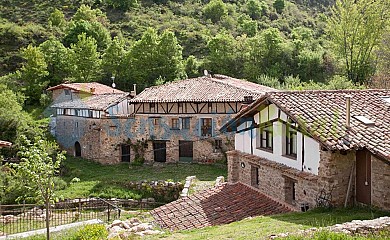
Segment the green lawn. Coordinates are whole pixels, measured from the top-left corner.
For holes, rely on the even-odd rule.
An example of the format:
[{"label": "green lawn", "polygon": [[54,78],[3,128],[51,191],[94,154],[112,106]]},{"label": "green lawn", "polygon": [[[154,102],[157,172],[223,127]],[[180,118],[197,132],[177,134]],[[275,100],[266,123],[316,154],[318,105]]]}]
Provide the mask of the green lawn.
[{"label": "green lawn", "polygon": [[[133,166],[126,163],[115,165],[106,166],[80,158],[68,157],[63,164],[62,174],[61,178],[67,182],[68,186],[63,190],[57,191],[57,194],[65,198],[73,198],[95,196],[137,198],[141,197],[120,185],[129,181],[152,180],[166,180],[179,181],[183,182],[187,176],[196,175],[199,180],[204,181],[215,181],[217,176],[227,176],[227,169],[225,165],[180,164],[168,164],[157,166],[151,166],[147,165],[139,166]],[[70,184],[71,180],[76,177],[81,181]]]},{"label": "green lawn", "polygon": [[[221,239],[268,239],[270,235],[279,233],[292,232],[302,229],[307,229],[313,227],[323,227],[354,220],[360,220],[377,218],[378,217],[388,215],[386,212],[374,211],[364,208],[355,208],[353,209],[338,209],[330,211],[319,210],[315,210],[304,213],[291,213],[266,217],[260,216],[225,225],[204,228],[195,230],[174,232],[166,234],[163,236],[155,236],[149,237],[146,239]],[[390,239],[390,232],[388,232],[383,239]],[[340,238],[321,238],[324,239],[343,239],[342,235]]]}]

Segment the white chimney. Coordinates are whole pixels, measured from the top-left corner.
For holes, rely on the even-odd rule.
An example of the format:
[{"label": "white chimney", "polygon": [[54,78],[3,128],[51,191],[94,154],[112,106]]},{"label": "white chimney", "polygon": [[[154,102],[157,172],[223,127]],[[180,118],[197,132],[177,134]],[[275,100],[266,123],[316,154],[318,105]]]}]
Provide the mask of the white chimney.
[{"label": "white chimney", "polygon": [[346,100],[346,127],[349,128],[350,128],[351,111],[351,97],[353,96],[349,95],[347,95],[345,96]]},{"label": "white chimney", "polygon": [[138,84],[133,84],[133,91],[130,92],[131,96],[134,97],[136,96],[136,85]]}]

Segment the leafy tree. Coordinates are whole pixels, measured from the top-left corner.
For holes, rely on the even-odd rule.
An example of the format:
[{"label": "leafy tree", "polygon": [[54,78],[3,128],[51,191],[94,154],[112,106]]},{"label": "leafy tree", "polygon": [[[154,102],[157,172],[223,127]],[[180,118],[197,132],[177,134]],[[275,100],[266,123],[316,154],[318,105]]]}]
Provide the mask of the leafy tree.
[{"label": "leafy tree", "polygon": [[138,4],[137,0],[105,0],[105,3],[109,6],[114,7],[112,8],[119,9],[125,11],[131,9],[129,8],[134,7],[138,5]]},{"label": "leafy tree", "polygon": [[47,88],[48,82],[45,77],[49,74],[47,70],[47,65],[45,61],[44,55],[38,47],[34,47],[30,44],[28,47],[22,50],[22,55],[26,62],[24,64],[21,69],[20,74],[20,78],[24,84],[24,92],[30,104],[39,102],[40,97],[43,90]]},{"label": "leafy tree", "polygon": [[66,35],[65,35],[63,40],[66,46],[70,46],[78,41],[78,36],[84,32],[88,37],[92,37],[96,40],[97,44],[99,50],[102,51],[107,48],[111,40],[109,32],[101,23],[96,21],[92,22],[85,20],[81,19],[79,20],[70,22],[66,31]]},{"label": "leafy tree", "polygon": [[127,82],[124,78],[124,74],[126,67],[125,65],[124,67],[124,62],[126,54],[126,52],[124,49],[124,41],[120,39],[116,36],[114,39],[108,47],[104,52],[102,56],[102,69],[105,75],[111,76],[115,76],[116,77],[116,81],[118,85],[124,89],[129,89],[129,86],[127,86]]},{"label": "leafy tree", "polygon": [[283,0],[275,0],[273,4],[273,6],[278,14],[281,14],[283,11],[285,7],[285,1]]},{"label": "leafy tree", "polygon": [[79,35],[77,44],[71,44],[71,53],[70,62],[74,67],[72,75],[77,81],[82,82],[90,82],[96,79],[100,73],[100,66],[101,64],[100,55],[97,50],[97,45],[95,39],[91,37],[87,37],[85,33]]},{"label": "leafy tree", "polygon": [[195,56],[191,55],[186,59],[185,64],[185,70],[186,74],[189,78],[198,77],[200,74],[200,65],[201,65],[199,61]]},{"label": "leafy tree", "polygon": [[65,158],[64,154],[57,151],[58,147],[54,143],[38,139],[34,142],[29,141],[25,136],[21,136],[21,142],[23,143],[20,148],[19,156],[21,157],[19,164],[14,164],[18,175],[28,191],[33,196],[38,196],[38,200],[44,203],[46,207],[46,235],[48,240],[50,239],[50,234],[49,230],[50,224],[50,203],[55,202],[54,185],[54,178],[59,172],[59,168],[61,163]]},{"label": "leafy tree", "polygon": [[210,40],[207,45],[207,49],[209,50],[209,54],[207,56],[205,65],[206,69],[216,73],[224,74],[232,76],[237,76],[242,68],[243,61],[240,56],[241,53],[239,48],[239,44],[237,40],[230,34],[224,34],[219,34]]},{"label": "leafy tree", "polygon": [[66,22],[65,17],[62,11],[55,9],[50,15],[48,21],[50,26],[60,27],[59,28],[61,29],[66,26]]},{"label": "leafy tree", "polygon": [[63,82],[67,77],[69,77],[72,71],[72,67],[70,64],[70,54],[69,49],[66,48],[61,42],[57,40],[52,39],[44,42],[39,47],[43,53],[45,61],[47,65],[47,69],[49,73],[47,77],[50,86],[54,86],[59,84]]},{"label": "leafy tree", "polygon": [[203,12],[206,18],[211,20],[211,21],[215,23],[221,20],[222,17],[227,16],[228,12],[228,10],[226,4],[221,0],[212,0],[204,7]]},{"label": "leafy tree", "polygon": [[72,20],[76,22],[82,20],[90,22],[94,22],[107,23],[108,20],[107,19],[106,15],[99,9],[91,9],[91,7],[87,5],[83,4],[78,8],[78,9],[74,15],[72,19]]},{"label": "leafy tree", "polygon": [[270,28],[263,31],[257,36],[253,38],[248,39],[247,46],[248,58],[245,64],[244,69],[245,77],[251,81],[255,81],[260,76],[265,74],[270,77],[282,78],[284,73],[283,70],[287,68],[284,67],[285,63],[287,60],[284,54],[285,50],[284,45],[283,46],[284,41],[278,29]]},{"label": "leafy tree", "polygon": [[182,61],[182,49],[173,33],[168,31],[164,32],[160,37],[154,29],[150,28],[143,34],[141,39],[137,41],[127,55],[126,59],[126,64],[130,64],[131,68],[128,72],[128,79],[134,79],[141,86],[145,87],[153,85],[157,79],[162,78],[166,81],[171,81],[177,79],[183,78],[184,74],[184,67]]},{"label": "leafy tree", "polygon": [[388,27],[384,34],[380,45],[376,52],[377,58],[378,59],[377,74],[382,77],[390,79],[390,26],[388,26]]},{"label": "leafy tree", "polygon": [[373,74],[374,70],[372,61],[373,59],[373,49],[378,46],[389,21],[388,17],[390,6],[389,0],[379,0],[375,1],[365,0],[358,1],[352,0],[337,0],[335,5],[332,8],[331,15],[328,19],[328,26],[327,31],[336,47],[337,51],[344,60],[346,72],[348,79],[356,83],[365,83],[369,77]]},{"label": "leafy tree", "polygon": [[268,8],[267,4],[263,1],[255,0],[249,0],[246,5],[247,9],[246,11],[252,19],[257,20],[259,19],[267,13]]}]

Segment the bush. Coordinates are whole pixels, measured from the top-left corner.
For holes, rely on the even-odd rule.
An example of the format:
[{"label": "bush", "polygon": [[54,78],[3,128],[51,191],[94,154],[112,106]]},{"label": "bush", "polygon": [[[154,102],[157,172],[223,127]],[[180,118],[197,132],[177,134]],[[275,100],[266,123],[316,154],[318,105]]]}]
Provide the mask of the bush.
[{"label": "bush", "polygon": [[58,177],[55,177],[53,180],[54,185],[54,189],[57,190],[64,190],[67,186],[67,182],[62,179]]},{"label": "bush", "polygon": [[227,16],[228,12],[226,4],[221,0],[211,0],[203,9],[205,17],[215,23],[219,21],[220,21],[223,16]]},{"label": "bush", "polygon": [[107,239],[108,235],[108,233],[104,225],[100,224],[94,224],[90,225],[87,225],[81,228],[76,234],[75,239],[80,240],[100,240]]}]

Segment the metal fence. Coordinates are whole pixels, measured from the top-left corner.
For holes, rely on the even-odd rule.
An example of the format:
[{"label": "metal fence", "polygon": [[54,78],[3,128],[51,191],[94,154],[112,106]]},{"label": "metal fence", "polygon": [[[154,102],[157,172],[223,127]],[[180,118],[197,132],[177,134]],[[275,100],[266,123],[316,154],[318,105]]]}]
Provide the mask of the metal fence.
[{"label": "metal fence", "polygon": [[[121,209],[112,203],[103,199],[77,199],[73,200],[64,201],[51,205],[49,213],[50,227],[82,221],[94,219],[99,219],[106,222],[110,221],[116,218],[120,218]],[[17,205],[0,205],[0,237],[3,233],[6,235],[45,228],[46,212],[44,205],[26,204],[19,204]]]}]

